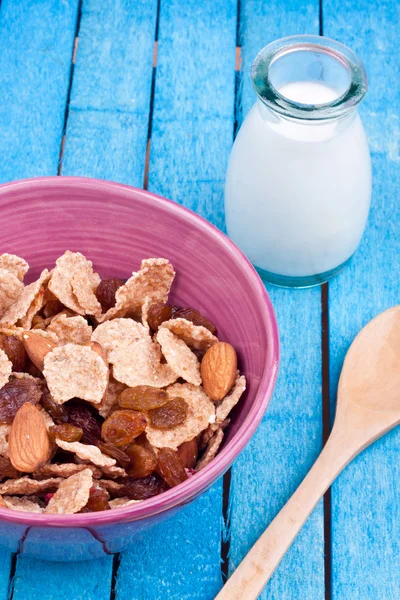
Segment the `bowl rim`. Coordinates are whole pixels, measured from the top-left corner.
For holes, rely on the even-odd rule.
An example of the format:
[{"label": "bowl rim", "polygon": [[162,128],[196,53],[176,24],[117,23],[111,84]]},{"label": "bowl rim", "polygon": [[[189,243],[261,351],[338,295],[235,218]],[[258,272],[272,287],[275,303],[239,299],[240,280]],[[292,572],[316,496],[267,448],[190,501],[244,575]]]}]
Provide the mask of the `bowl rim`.
[{"label": "bowl rim", "polygon": [[135,198],[151,202],[165,210],[179,214],[185,221],[195,223],[199,229],[229,250],[253,286],[254,297],[267,309],[260,312],[260,322],[266,331],[271,354],[271,369],[268,377],[262,377],[252,406],[242,424],[232,439],[208,465],[194,476],[175,487],[161,494],[129,506],[105,511],[86,513],[58,515],[12,511],[0,507],[0,519],[6,521],[28,526],[69,528],[74,527],[90,527],[125,523],[150,518],[180,505],[184,505],[209,488],[225,473],[247,444],[260,423],[269,403],[276,382],[280,353],[278,327],[272,303],[261,279],[250,262],[236,245],[218,228],[193,211],[177,203],[152,192],[124,184],[99,179],[73,176],[45,176],[13,181],[0,185],[0,203],[2,197],[17,188],[69,188],[86,186],[122,195],[133,194]]}]

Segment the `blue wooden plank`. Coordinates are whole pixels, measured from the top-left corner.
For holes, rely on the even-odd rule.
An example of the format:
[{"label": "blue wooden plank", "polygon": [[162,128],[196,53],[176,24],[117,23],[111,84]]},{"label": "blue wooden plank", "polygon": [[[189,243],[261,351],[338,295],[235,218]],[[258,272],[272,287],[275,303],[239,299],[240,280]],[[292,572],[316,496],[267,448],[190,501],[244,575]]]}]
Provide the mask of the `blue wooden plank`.
[{"label": "blue wooden plank", "polygon": [[0,562],[1,566],[0,573],[0,600],[8,600],[9,586],[9,582],[10,576],[12,555],[8,552],[4,550],[0,550]]},{"label": "blue wooden plank", "polygon": [[207,600],[214,597],[221,586],[220,563],[220,546],[222,518],[221,493],[221,484],[216,484],[205,494],[185,508],[173,518],[147,533],[133,546],[131,551],[124,552],[121,557],[116,586],[116,600]]},{"label": "blue wooden plank", "polygon": [[[373,166],[373,195],[371,212],[366,234],[359,251],[352,263],[330,286],[330,352],[332,401],[335,394],[339,373],[346,350],[359,329],[378,313],[399,302],[398,275],[400,268],[400,240],[398,234],[400,219],[399,195],[400,187],[399,117],[400,111],[400,84],[398,73],[400,5],[386,0],[371,4],[366,0],[355,2],[348,0],[325,0],[324,5],[324,34],[346,44],[355,50],[365,63],[369,77],[369,91],[360,110],[370,143]],[[366,451],[349,466],[332,488],[332,596],[334,600],[396,600],[400,597],[400,540],[399,536],[400,506],[398,499],[400,490],[400,431],[394,431]]]},{"label": "blue wooden plank", "polygon": [[14,587],[13,600],[59,600],[110,600],[110,586],[112,571],[112,562],[109,558],[92,561],[79,562],[51,563],[40,561],[23,556],[19,561],[14,580]]},{"label": "blue wooden plank", "polygon": [[78,4],[78,0],[67,0],[60,2],[45,0],[34,2],[27,0],[2,0],[0,16],[0,121],[1,125],[0,148],[0,182],[33,176],[57,174],[60,147],[63,129],[65,107],[68,88]]},{"label": "blue wooden plank", "polygon": [[[218,225],[223,227],[223,183],[227,159],[232,141],[234,109],[234,72],[236,25],[236,0],[223,0],[203,2],[177,0],[161,3],[157,68],[151,143],[149,186],[151,190],[170,197],[195,210]],[[220,553],[222,526],[222,485],[219,481],[211,490],[167,523],[136,544],[133,550],[122,554],[116,589],[118,600],[132,600],[137,598],[186,600],[194,598],[203,600],[214,597],[221,585]]]},{"label": "blue wooden plank", "polygon": [[150,159],[149,188],[165,195],[191,208],[221,228],[224,228],[223,194],[223,182],[233,136],[236,26],[237,6],[233,0],[208,1],[199,3],[192,0],[188,2],[175,0],[162,2],[161,7],[160,31]]},{"label": "blue wooden plank", "polygon": [[72,89],[62,173],[103,178],[142,187],[144,172],[150,106],[153,53],[157,12],[157,0],[133,2],[125,0],[119,2],[88,0],[83,3],[78,50]]},{"label": "blue wooden plank", "polygon": [[[321,351],[321,304],[320,289],[294,291],[271,288],[269,290],[277,315],[281,341],[281,363],[276,390],[265,417],[254,438],[233,467],[230,496],[230,539],[229,572],[233,571],[256,540],[294,491],[313,463],[321,448],[322,436]],[[308,0],[280,2],[276,0],[268,3],[257,0],[241,0],[240,31],[243,75],[238,98],[238,121],[242,120],[255,101],[249,75],[250,65],[259,50],[274,39],[293,34],[318,32],[318,2]],[[301,597],[310,600],[322,600],[324,596],[324,544],[323,507],[320,503],[260,597],[269,599],[290,600]]]}]

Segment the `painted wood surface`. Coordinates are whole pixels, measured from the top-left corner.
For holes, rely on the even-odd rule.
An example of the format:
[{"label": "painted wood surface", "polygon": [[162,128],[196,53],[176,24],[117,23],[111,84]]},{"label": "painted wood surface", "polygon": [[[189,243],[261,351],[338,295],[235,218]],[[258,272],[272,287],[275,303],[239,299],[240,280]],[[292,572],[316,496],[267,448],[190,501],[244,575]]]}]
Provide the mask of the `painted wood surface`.
[{"label": "painted wood surface", "polygon": [[[400,150],[399,143],[400,121],[399,38],[400,4],[388,1],[373,3],[367,1],[329,0],[324,3],[324,34],[337,39],[353,48],[364,61],[369,77],[369,91],[360,110],[370,143],[373,165],[373,199],[368,228],[360,249],[352,263],[330,286],[330,338],[331,390],[333,399],[344,354],[355,335],[371,318],[386,308],[399,303],[400,242],[399,231],[400,207]],[[337,600],[370,600],[374,599],[397,600],[400,596],[400,538],[399,534],[400,512],[399,492],[400,470],[400,431],[396,430],[367,450],[344,472],[332,489],[332,599]]]},{"label": "painted wood surface", "polygon": [[141,187],[143,182],[150,107],[153,55],[157,16],[157,0],[145,0],[133,3],[129,0],[112,1],[83,0],[79,33],[68,118],[62,173],[66,175],[76,175],[108,179]]},{"label": "painted wood surface", "polygon": [[[313,463],[321,448],[322,442],[321,343],[321,302],[320,289],[293,291],[269,288],[278,319],[281,342],[281,362],[277,386],[264,420],[249,445],[233,466],[230,496],[230,573],[237,566],[252,545],[295,490]],[[238,102],[240,120],[246,115],[255,100],[249,76],[251,63],[259,50],[274,39],[297,33],[318,33],[319,23],[318,3],[307,0],[288,2],[262,2],[258,0],[242,0],[240,18],[240,43],[242,47],[242,84],[239,89]],[[320,600],[324,599],[324,542],[323,509],[321,502],[274,575],[261,597],[271,599],[290,600],[301,598]]]},{"label": "painted wood surface", "polygon": [[[100,177],[142,186],[145,179],[146,149],[151,130],[148,187],[194,209],[223,229],[223,179],[233,137],[235,117],[239,124],[255,100],[247,73],[257,51],[274,38],[297,33],[319,33],[319,2],[315,0],[206,0],[202,2],[178,0],[81,0],[2,0],[0,11],[0,181],[57,173],[65,116],[68,116],[62,174]],[[0,599],[29,600],[104,600],[212,599],[221,586],[221,539],[230,543],[229,570],[233,569],[297,486],[319,452],[322,443],[321,312],[320,289],[298,292],[270,289],[281,332],[282,362],[276,391],[262,425],[233,468],[231,478],[228,529],[222,519],[222,481],[172,519],[139,540],[133,549],[118,558],[73,564],[44,562],[0,553]],[[370,91],[361,110],[371,143],[374,171],[374,198],[369,227],[361,249],[350,267],[329,286],[331,391],[332,399],[344,353],[358,329],[379,311],[397,302],[396,278],[399,271],[398,200],[400,190],[398,42],[399,4],[383,0],[374,5],[364,0],[323,0],[323,33],[351,46],[365,61],[370,78]],[[358,458],[332,489],[332,600],[396,600],[400,597],[399,488],[399,434],[394,432]],[[273,600],[324,599],[324,549],[323,506],[319,505],[261,597]],[[241,44],[243,64],[235,97],[235,45]],[[70,100],[67,108],[75,31],[82,5]],[[154,42],[158,28],[157,68],[153,69]],[[10,568],[15,577],[9,582]]]},{"label": "painted wood surface", "polygon": [[52,0],[2,0],[0,14],[0,121],[1,125],[0,148],[0,182],[27,177],[57,174],[69,82],[72,55],[78,9],[78,0],[66,0],[59,2]]}]

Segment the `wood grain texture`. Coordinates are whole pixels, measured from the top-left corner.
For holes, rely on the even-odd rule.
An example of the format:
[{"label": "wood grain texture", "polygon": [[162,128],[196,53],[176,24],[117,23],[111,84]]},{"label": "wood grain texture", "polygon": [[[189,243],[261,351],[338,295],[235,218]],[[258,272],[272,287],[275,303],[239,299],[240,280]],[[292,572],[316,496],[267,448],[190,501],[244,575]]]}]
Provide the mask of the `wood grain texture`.
[{"label": "wood grain texture", "polygon": [[57,174],[60,147],[63,130],[64,117],[77,15],[78,0],[65,0],[59,3],[52,0],[41,0],[34,2],[27,0],[2,0],[0,15],[0,57],[1,61],[0,76],[0,121],[1,125],[0,148],[0,182],[27,177]]},{"label": "wood grain texture", "polygon": [[[369,77],[369,90],[360,110],[370,143],[373,166],[373,197],[368,227],[361,246],[352,263],[330,286],[330,327],[331,393],[334,400],[338,376],[345,352],[360,328],[374,316],[386,308],[399,303],[400,239],[398,234],[400,182],[399,118],[400,110],[400,86],[398,71],[400,5],[385,0],[378,3],[331,0],[325,0],[324,5],[324,33],[351,47],[364,61]],[[400,467],[400,431],[394,431],[367,450],[346,470],[332,488],[332,550],[333,554],[332,589],[334,600],[373,600],[377,598],[396,600],[400,597],[400,542],[399,533],[400,511],[399,495]]]},{"label": "wood grain texture", "polygon": [[235,0],[208,0],[204,2],[172,0],[161,2],[160,29],[151,146],[149,181],[149,189],[163,194],[196,211],[219,227],[224,228],[223,191],[225,172],[232,142],[234,109],[236,22],[237,5]]},{"label": "wood grain texture", "polygon": [[112,570],[112,561],[108,558],[98,560],[72,563],[68,562],[62,563],[52,563],[41,561],[26,557],[21,557],[18,561],[18,566],[14,581],[14,589],[13,600],[71,600],[109,600],[110,594],[110,585]]},{"label": "wood grain texture", "polygon": [[1,566],[0,573],[0,600],[9,600],[9,585],[11,565],[12,556],[11,553],[5,550],[0,550],[0,562]]},{"label": "wood grain texture", "polygon": [[222,490],[221,482],[217,482],[208,492],[186,507],[179,513],[161,525],[147,533],[133,545],[131,550],[121,554],[116,585],[116,600],[209,600],[214,598],[221,586],[220,551],[222,516],[222,506],[221,502]]},{"label": "wood grain texture", "polygon": [[102,178],[142,187],[143,181],[150,106],[153,53],[157,12],[157,0],[144,0],[134,3],[129,0],[113,1],[84,0],[83,5],[78,48],[72,88],[62,173]]},{"label": "wood grain texture", "polygon": [[[316,459],[322,445],[321,344],[321,309],[319,288],[306,291],[294,291],[271,288],[269,290],[277,315],[281,341],[281,363],[276,389],[265,417],[255,436],[233,467],[231,485],[229,570],[233,571],[259,536],[295,490]],[[318,3],[305,0],[281,3],[277,1],[267,3],[256,0],[241,0],[240,27],[240,42],[242,46],[242,76],[238,100],[238,121],[242,120],[255,101],[249,74],[251,64],[258,51],[269,42],[277,38],[298,33],[318,33]],[[297,598],[320,600],[324,599],[324,547],[323,508],[320,502],[260,597],[269,599],[290,600]]]},{"label": "wood grain texture", "polygon": [[[161,2],[158,50],[150,158],[149,189],[173,199],[198,212],[221,227],[223,223],[223,185],[226,165],[232,141],[234,109],[234,75],[236,20],[236,2],[223,0],[203,2],[176,0]],[[222,528],[222,484],[220,480],[210,491],[137,543],[131,551],[122,553],[116,588],[116,600],[162,600],[210,599],[214,597],[221,586],[220,552]]]}]

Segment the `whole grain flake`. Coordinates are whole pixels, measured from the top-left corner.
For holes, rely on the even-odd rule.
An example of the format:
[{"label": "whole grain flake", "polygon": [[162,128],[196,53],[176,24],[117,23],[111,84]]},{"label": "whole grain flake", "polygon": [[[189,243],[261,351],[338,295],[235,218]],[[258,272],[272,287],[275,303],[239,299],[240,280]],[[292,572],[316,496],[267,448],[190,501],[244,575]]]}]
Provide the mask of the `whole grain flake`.
[{"label": "whole grain flake", "polygon": [[102,358],[89,347],[75,344],[66,344],[65,346],[57,347],[45,356],[43,373],[46,379],[52,397],[56,403],[61,404],[73,398],[80,398],[95,403],[100,403],[107,388],[109,372]]},{"label": "whole grain flake", "polygon": [[116,460],[105,455],[96,446],[85,444],[78,442],[66,442],[56,438],[56,444],[62,449],[76,454],[81,459],[90,462],[99,467],[108,467],[116,465]]},{"label": "whole grain flake", "polygon": [[244,376],[238,376],[236,380],[231,391],[224,398],[216,409],[216,418],[218,422],[224,421],[228,415],[234,407],[239,401],[246,388],[246,380]]},{"label": "whole grain flake", "polygon": [[59,345],[64,345],[68,343],[83,344],[87,344],[90,342],[93,330],[84,317],[80,316],[72,316],[70,317],[64,313],[61,313],[53,318],[46,331],[55,335]]},{"label": "whole grain flake", "polygon": [[128,314],[141,318],[142,314],[142,307],[146,303],[166,302],[175,275],[175,271],[167,259],[159,258],[151,258],[142,261],[140,271],[134,272],[124,285],[119,288],[116,293],[116,305],[98,318],[99,323],[116,317],[122,317]]},{"label": "whole grain flake", "polygon": [[10,479],[0,484],[0,494],[2,495],[6,494],[11,495],[26,495],[37,494],[43,492],[55,491],[58,487],[62,480],[61,478],[50,478],[39,481],[32,479],[26,476],[15,479]]},{"label": "whole grain flake", "polygon": [[[89,297],[92,301],[96,287],[100,284],[100,277],[93,270],[91,261],[88,261],[81,253],[66,251],[63,256],[57,259],[55,268],[49,282],[49,289],[62,304],[76,313],[81,315],[94,313],[90,312],[93,307],[91,304],[88,311],[86,311],[85,303]],[[83,303],[81,306],[78,296]],[[99,313],[101,312],[101,308],[99,304]]]},{"label": "whole grain flake", "polygon": [[47,514],[73,514],[78,512],[86,505],[89,498],[90,490],[93,484],[93,475],[91,469],[86,469],[69,477],[61,482],[57,491],[50,500],[45,510]]},{"label": "whole grain flake", "polygon": [[189,321],[183,318],[178,318],[176,319],[172,319],[161,324],[160,328],[166,328],[187,344],[191,348],[199,350],[206,350],[218,341],[218,338],[211,333],[208,329],[202,326],[196,325]]},{"label": "whole grain flake", "polygon": [[29,269],[28,263],[22,258],[12,254],[5,253],[5,254],[0,255],[0,269],[4,269],[10,272],[22,282],[26,274]]},{"label": "whole grain flake", "polygon": [[18,298],[1,317],[0,322],[8,326],[16,324],[19,320],[24,318],[27,314],[36,297],[41,293],[42,286],[47,282],[50,275],[49,271],[45,269],[37,280],[25,287]]},{"label": "whole grain flake", "polygon": [[0,317],[3,317],[4,315],[17,300],[24,289],[24,285],[14,274],[3,268],[0,268]]},{"label": "whole grain flake", "polygon": [[6,353],[0,348],[0,388],[4,386],[8,381],[10,377],[12,370],[12,364],[9,359]]},{"label": "whole grain flake", "polygon": [[171,429],[158,429],[149,424],[146,426],[146,435],[150,443],[157,448],[167,447],[176,450],[181,444],[194,438],[207,428],[209,424],[215,422],[215,409],[214,405],[207,396],[201,386],[195,386],[191,384],[174,384],[167,389],[168,395],[171,398],[179,397],[184,399],[188,407],[188,412],[187,417],[184,423]]},{"label": "whole grain flake", "polygon": [[38,502],[31,499],[27,496],[21,496],[23,497],[15,496],[3,496],[3,499],[7,507],[14,510],[23,512],[42,513],[44,512],[44,509]]},{"label": "whole grain flake", "polygon": [[200,386],[202,382],[200,372],[200,363],[197,357],[186,344],[186,343],[166,328],[161,328],[158,332],[156,338],[161,347],[162,352],[166,359],[167,363],[175,373],[189,383]]},{"label": "whole grain flake", "polygon": [[107,321],[97,326],[91,337],[92,341],[98,342],[104,349],[107,353],[109,360],[113,351],[124,349],[143,338],[149,336],[148,329],[141,324],[129,318],[116,318],[110,321]]}]

